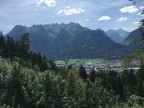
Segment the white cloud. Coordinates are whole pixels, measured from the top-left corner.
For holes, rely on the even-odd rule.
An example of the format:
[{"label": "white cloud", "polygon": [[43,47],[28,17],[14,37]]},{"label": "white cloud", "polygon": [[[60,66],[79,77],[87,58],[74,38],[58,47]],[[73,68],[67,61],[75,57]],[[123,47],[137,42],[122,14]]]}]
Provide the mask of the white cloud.
[{"label": "white cloud", "polygon": [[122,17],[117,20],[115,21],[118,22],[122,22],[127,21],[127,17]]},{"label": "white cloud", "polygon": [[144,8],[144,6],[140,6],[140,10],[143,10]]},{"label": "white cloud", "polygon": [[120,9],[121,14],[122,13],[134,13],[138,11],[139,9],[135,6],[127,6]]},{"label": "white cloud", "polygon": [[144,15],[144,14],[143,14],[139,12],[139,13],[136,15],[141,16],[143,17]]},{"label": "white cloud", "polygon": [[36,4],[38,5],[36,6],[43,6],[48,7],[52,7],[56,5],[56,1],[54,0],[38,0]]},{"label": "white cloud", "polygon": [[110,20],[112,18],[108,16],[102,16],[97,20],[101,21],[106,20]]},{"label": "white cloud", "polygon": [[137,15],[141,15],[140,11]]},{"label": "white cloud", "polygon": [[56,13],[60,14],[69,15],[79,14],[85,12],[85,10],[81,8],[76,8],[78,9],[74,8],[66,7],[66,9],[62,10],[60,10]]},{"label": "white cloud", "polygon": [[86,20],[87,21],[89,21],[88,17]]},{"label": "white cloud", "polygon": [[133,24],[140,24],[140,22],[133,22]]}]

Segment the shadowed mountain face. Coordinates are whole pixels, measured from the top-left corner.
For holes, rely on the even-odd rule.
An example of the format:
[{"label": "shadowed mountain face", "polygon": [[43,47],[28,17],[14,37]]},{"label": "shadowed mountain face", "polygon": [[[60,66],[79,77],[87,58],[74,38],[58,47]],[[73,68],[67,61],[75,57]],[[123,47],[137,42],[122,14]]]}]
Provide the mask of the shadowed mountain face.
[{"label": "shadowed mountain face", "polygon": [[113,59],[117,59],[121,58],[127,54],[128,54],[127,48],[124,46],[116,43],[109,38],[104,31],[100,29],[96,30],[91,30],[80,25],[76,23],[62,24],[64,23],[60,24],[56,24],[48,25],[50,24],[44,25],[34,25],[31,27],[27,27],[19,25],[15,26],[7,35],[12,37],[17,40],[19,40],[20,36],[25,33],[30,33],[31,47],[30,49],[33,51],[42,53],[52,59],[58,59],[77,58],[98,58]]},{"label": "shadowed mountain face", "polygon": [[122,43],[124,40],[129,34],[130,33],[121,29],[117,30],[113,30],[109,29],[111,30],[106,31],[106,33],[108,36],[109,37],[114,41],[117,43]]},{"label": "shadowed mountain face", "polygon": [[130,33],[129,35],[123,42],[124,45],[128,45],[133,44],[134,41],[138,41],[142,39],[142,28],[139,28],[135,30]]}]

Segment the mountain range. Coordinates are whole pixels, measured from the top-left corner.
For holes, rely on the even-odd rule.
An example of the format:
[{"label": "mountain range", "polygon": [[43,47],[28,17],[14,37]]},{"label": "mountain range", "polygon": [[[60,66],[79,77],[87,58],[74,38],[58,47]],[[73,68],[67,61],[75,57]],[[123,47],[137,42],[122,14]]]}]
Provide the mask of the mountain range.
[{"label": "mountain range", "polygon": [[127,36],[128,38],[129,32],[126,31],[121,29],[115,30],[109,29],[111,30],[106,31],[107,36],[109,37],[114,41],[118,43],[122,43]]},{"label": "mountain range", "polygon": [[[116,33],[117,31],[117,37],[119,36],[124,38],[125,37],[130,33],[127,32],[122,30],[114,31],[110,30],[106,32],[100,29],[94,30],[89,29],[85,27],[82,27],[80,24],[71,22],[72,23],[65,24],[63,23],[59,24],[55,23],[57,24],[34,25],[30,27],[28,27],[20,25],[16,25],[7,35],[12,37],[16,40],[19,40],[21,36],[25,33],[29,33],[29,36],[31,41],[31,45],[30,50],[34,51],[35,52],[39,52],[51,59],[59,59],[78,58],[95,58],[114,59],[120,59],[127,55],[130,51],[127,45],[123,45],[116,42],[111,38],[110,34]],[[106,35],[108,34],[109,36]]]}]

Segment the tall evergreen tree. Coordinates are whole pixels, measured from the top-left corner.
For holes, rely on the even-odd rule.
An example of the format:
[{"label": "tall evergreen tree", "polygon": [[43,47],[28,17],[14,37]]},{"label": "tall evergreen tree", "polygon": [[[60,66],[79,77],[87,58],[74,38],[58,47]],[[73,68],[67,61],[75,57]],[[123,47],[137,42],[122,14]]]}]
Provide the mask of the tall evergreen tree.
[{"label": "tall evergreen tree", "polygon": [[118,77],[117,82],[116,86],[117,84],[116,89],[117,94],[119,94],[120,95],[120,99],[123,100],[124,92],[124,88],[121,80],[120,77]]},{"label": "tall evergreen tree", "polygon": [[127,81],[128,79],[129,92],[132,92],[129,94],[134,94],[136,90],[137,82],[136,76],[134,74],[133,70],[131,69],[128,76]]},{"label": "tall evergreen tree", "polygon": [[56,65],[53,60],[49,60],[49,63],[52,70],[57,70],[58,69]]},{"label": "tall evergreen tree", "polygon": [[5,54],[4,54],[6,51],[6,46],[5,39],[2,32],[0,32],[0,46],[1,54],[4,58],[5,56]]},{"label": "tall evergreen tree", "polygon": [[19,42],[20,46],[20,57],[24,59],[28,58],[27,57],[28,51],[29,51],[30,43],[29,37],[29,33],[25,33],[25,34],[21,36],[21,38]]},{"label": "tall evergreen tree", "polygon": [[43,60],[41,66],[40,65],[40,70],[43,71],[50,69],[48,62],[45,60]]},{"label": "tall evergreen tree", "polygon": [[144,82],[140,80],[139,79],[138,88],[138,95],[144,98]]},{"label": "tall evergreen tree", "polygon": [[90,78],[91,82],[94,82],[96,77],[96,74],[94,68],[90,73]]},{"label": "tall evergreen tree", "polygon": [[87,76],[86,71],[84,67],[81,65],[79,69],[79,73],[82,79],[84,79],[86,82]]}]

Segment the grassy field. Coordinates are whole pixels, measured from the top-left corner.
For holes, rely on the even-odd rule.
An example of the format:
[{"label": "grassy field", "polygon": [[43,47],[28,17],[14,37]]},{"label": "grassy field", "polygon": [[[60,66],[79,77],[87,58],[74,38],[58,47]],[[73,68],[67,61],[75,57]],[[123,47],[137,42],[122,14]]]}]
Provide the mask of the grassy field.
[{"label": "grassy field", "polygon": [[57,60],[54,62],[58,65],[79,65],[92,64],[99,64],[103,62],[105,60],[98,58],[96,59],[73,59],[61,60]]}]

